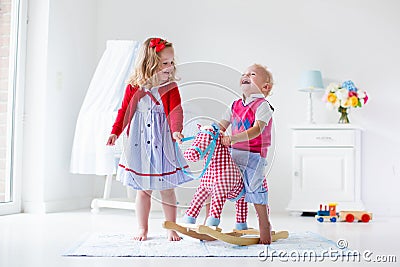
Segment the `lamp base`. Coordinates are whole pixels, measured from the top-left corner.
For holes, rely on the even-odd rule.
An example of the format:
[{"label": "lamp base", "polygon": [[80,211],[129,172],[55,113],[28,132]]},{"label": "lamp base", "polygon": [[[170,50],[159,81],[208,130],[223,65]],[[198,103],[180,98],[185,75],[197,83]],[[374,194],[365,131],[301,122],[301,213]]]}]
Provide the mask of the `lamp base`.
[{"label": "lamp base", "polygon": [[312,92],[308,92],[309,95],[308,100],[308,107],[307,118],[307,122],[310,124],[315,124],[315,122],[313,116],[313,111],[312,96]]}]

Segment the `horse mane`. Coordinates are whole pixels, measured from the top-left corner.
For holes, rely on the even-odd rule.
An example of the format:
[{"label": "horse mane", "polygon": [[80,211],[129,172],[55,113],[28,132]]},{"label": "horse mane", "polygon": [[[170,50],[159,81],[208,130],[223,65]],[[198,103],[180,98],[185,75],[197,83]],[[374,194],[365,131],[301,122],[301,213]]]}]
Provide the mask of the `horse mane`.
[{"label": "horse mane", "polygon": [[[210,130],[214,131],[214,129],[212,125],[203,125],[205,126],[201,126],[199,129],[200,131],[203,130]],[[220,129],[220,133],[223,133],[222,129],[221,131]]]},{"label": "horse mane", "polygon": [[203,125],[205,126],[201,126],[199,130],[214,130],[214,128],[210,125]]}]

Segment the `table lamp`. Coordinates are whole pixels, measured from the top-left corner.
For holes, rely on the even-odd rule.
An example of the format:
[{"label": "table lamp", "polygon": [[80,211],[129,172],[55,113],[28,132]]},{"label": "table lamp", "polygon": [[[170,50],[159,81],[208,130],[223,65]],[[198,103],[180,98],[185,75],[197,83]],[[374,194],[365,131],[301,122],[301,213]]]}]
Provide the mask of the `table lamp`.
[{"label": "table lamp", "polygon": [[309,93],[308,110],[308,123],[312,123],[311,124],[315,123],[313,117],[312,97],[312,93],[319,92],[323,91],[324,89],[321,72],[317,70],[311,70],[307,71],[304,71],[301,76],[301,85],[299,89],[299,91]]}]

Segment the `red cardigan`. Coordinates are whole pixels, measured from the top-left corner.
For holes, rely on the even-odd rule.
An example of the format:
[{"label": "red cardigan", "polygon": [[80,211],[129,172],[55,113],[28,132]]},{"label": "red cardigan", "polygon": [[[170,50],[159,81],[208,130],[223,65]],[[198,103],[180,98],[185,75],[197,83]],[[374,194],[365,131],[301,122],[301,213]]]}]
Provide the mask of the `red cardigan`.
[{"label": "red cardigan", "polygon": [[[171,134],[174,132],[181,132],[183,128],[183,111],[181,105],[181,100],[177,84],[173,82],[159,88],[159,94],[160,94],[164,109],[171,132]],[[118,136],[122,133],[126,126],[128,126],[127,133],[129,135],[129,126],[134,114],[136,110],[137,105],[139,101],[145,94],[144,90],[139,90],[139,86],[133,86],[130,84],[128,84],[125,92],[121,107],[118,111],[118,114],[114,124],[113,125],[111,133]]]}]

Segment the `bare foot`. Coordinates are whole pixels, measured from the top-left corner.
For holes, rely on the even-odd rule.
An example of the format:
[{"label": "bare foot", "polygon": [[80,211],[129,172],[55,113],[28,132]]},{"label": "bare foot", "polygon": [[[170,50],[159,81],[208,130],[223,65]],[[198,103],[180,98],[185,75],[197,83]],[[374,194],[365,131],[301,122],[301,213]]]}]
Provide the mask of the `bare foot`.
[{"label": "bare foot", "polygon": [[168,231],[168,240],[171,241],[180,241],[182,239],[175,231],[169,230]]},{"label": "bare foot", "polygon": [[259,244],[271,244],[272,240],[271,229],[270,225],[269,227],[266,227],[260,228],[260,239]]},{"label": "bare foot", "polygon": [[148,230],[146,229],[139,229],[138,232],[133,239],[137,241],[143,241],[147,240],[147,236]]}]

